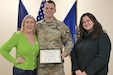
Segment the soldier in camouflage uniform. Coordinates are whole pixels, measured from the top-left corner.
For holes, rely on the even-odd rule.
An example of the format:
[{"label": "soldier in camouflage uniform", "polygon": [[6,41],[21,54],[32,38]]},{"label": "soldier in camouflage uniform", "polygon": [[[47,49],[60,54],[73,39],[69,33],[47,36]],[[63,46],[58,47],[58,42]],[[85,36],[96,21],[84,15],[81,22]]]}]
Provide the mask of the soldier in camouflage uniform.
[{"label": "soldier in camouflage uniform", "polygon": [[[63,41],[64,42],[66,43],[65,50],[62,52],[61,57],[63,59],[68,55],[69,55],[71,49],[73,45],[72,43],[72,39],[70,31],[68,27],[62,22],[56,19],[53,15],[54,14],[56,10],[55,8],[56,6],[54,2],[52,1],[47,1],[44,7],[44,13],[45,17],[43,21],[42,19],[41,21],[37,23],[37,29],[38,37],[39,41],[40,49],[53,49],[53,50],[55,49],[62,48],[63,43],[62,45]],[[38,72],[37,70],[38,75],[65,75],[64,70],[63,62],[59,64],[52,63],[48,64],[40,64],[39,62],[38,68]]]}]

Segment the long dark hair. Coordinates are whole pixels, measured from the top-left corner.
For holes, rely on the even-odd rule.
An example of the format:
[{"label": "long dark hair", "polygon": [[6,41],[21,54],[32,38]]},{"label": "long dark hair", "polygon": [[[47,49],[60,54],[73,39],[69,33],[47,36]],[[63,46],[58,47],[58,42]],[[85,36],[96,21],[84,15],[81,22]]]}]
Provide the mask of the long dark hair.
[{"label": "long dark hair", "polygon": [[93,23],[94,21],[94,30],[95,32],[93,36],[92,37],[93,40],[97,38],[98,36],[104,32],[102,28],[102,26],[97,20],[93,14],[89,13],[85,13],[81,16],[79,26],[77,33],[77,41],[80,42],[83,38],[84,32],[86,32],[86,31],[83,27],[83,20],[82,20],[84,16],[86,16],[90,18]]}]

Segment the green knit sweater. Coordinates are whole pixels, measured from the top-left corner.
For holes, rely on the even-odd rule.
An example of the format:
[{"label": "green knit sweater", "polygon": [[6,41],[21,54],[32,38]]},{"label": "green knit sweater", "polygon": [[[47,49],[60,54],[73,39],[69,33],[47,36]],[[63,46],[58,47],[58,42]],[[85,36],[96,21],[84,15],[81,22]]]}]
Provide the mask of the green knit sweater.
[{"label": "green knit sweater", "polygon": [[[36,68],[37,68],[37,62],[38,64],[37,60],[37,57],[39,53],[39,47],[37,38],[35,36],[35,43],[36,41],[35,45],[31,45],[23,34],[22,32],[15,32],[11,38],[5,43],[0,47],[0,54],[9,61],[14,64],[15,67],[25,70],[32,70]],[[21,64],[23,63],[17,63],[17,58],[20,57],[21,57],[25,59],[25,63]],[[13,57],[10,53],[13,47],[14,48],[15,47],[16,49],[16,57]]]}]

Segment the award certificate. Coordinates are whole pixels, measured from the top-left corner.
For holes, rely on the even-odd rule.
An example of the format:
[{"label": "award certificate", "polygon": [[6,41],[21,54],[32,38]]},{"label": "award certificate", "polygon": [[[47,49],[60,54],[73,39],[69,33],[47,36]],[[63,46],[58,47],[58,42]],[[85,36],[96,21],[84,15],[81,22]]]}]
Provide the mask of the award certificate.
[{"label": "award certificate", "polygon": [[50,50],[46,49],[48,50],[43,49],[45,50],[40,50],[40,63],[61,63],[61,59],[62,61],[61,56],[61,49],[48,49]]}]

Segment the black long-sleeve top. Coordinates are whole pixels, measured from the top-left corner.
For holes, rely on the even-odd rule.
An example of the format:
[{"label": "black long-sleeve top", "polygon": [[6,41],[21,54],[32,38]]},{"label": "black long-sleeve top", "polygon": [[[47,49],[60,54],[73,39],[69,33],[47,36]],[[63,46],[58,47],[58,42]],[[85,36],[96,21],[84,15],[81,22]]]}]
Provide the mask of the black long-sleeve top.
[{"label": "black long-sleeve top", "polygon": [[88,74],[86,75],[107,75],[108,70],[108,66],[110,55],[111,47],[111,43],[109,38],[107,34],[105,33],[101,34],[97,39],[93,40],[91,38],[93,34],[94,33],[89,33],[91,34],[86,34],[81,42],[75,44],[71,54],[72,60],[72,71],[75,72],[75,71],[81,69],[79,70],[84,71]]}]

